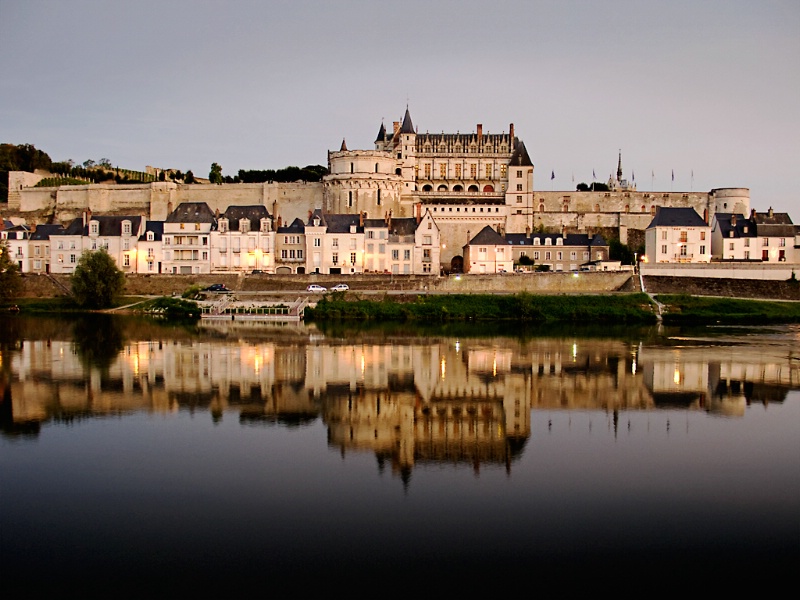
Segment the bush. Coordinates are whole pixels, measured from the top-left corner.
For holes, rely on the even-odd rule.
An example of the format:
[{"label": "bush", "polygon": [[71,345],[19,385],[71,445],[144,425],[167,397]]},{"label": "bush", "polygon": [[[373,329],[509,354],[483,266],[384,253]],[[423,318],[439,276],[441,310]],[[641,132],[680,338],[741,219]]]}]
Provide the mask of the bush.
[{"label": "bush", "polygon": [[85,251],[81,256],[70,280],[73,294],[78,305],[87,308],[99,309],[108,307],[112,305],[116,297],[120,295],[124,287],[125,281],[124,275],[114,260],[105,250],[101,249],[96,251]]}]

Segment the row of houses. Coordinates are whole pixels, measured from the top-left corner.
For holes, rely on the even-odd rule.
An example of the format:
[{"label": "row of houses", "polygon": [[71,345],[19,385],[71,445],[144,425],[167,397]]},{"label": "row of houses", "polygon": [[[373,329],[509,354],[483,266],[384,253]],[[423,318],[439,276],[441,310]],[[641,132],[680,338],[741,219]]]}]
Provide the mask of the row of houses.
[{"label": "row of houses", "polygon": [[707,263],[711,262],[786,263],[794,264],[800,262],[800,227],[794,225],[788,213],[775,213],[772,208],[762,214],[753,209],[749,216],[735,213],[716,213],[709,224],[692,208],[665,207],[660,209],[645,232],[646,260],[651,263]]},{"label": "row of houses", "polygon": [[381,219],[368,219],[365,214],[326,214],[318,210],[309,213],[307,221],[296,219],[287,226],[272,216],[263,205],[231,206],[222,214],[212,212],[205,202],[181,203],[164,221],[151,221],[142,216],[99,216],[88,212],[66,225],[12,226],[2,229],[0,235],[7,243],[10,254],[23,273],[73,273],[83,251],[105,249],[125,273],[206,274],[216,272],[312,273],[349,274],[375,272],[401,274],[439,274],[440,254],[440,230],[427,210],[423,215],[419,206],[414,218],[393,218],[390,211]]}]

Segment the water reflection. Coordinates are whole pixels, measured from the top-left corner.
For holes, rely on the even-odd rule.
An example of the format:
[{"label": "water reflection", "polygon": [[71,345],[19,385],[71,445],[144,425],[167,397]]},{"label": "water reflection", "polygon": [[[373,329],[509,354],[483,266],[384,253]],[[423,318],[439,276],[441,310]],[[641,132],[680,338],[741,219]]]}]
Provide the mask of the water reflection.
[{"label": "water reflection", "polygon": [[511,467],[531,433],[531,410],[603,411],[617,416],[619,411],[677,409],[740,417],[749,403],[782,403],[788,391],[800,387],[800,368],[796,355],[798,327],[751,330],[702,338],[673,335],[646,341],[602,338],[414,337],[363,331],[351,339],[300,326],[254,337],[236,329],[201,333],[164,331],[154,326],[106,317],[77,320],[70,329],[47,320],[5,319],[2,324],[0,385],[3,393],[2,430],[5,435],[38,435],[42,423],[141,411],[206,413],[217,423],[233,414],[243,425],[301,427],[322,419],[328,430],[328,444],[343,453],[368,451],[401,475],[420,462],[464,463],[478,471],[486,463]]}]

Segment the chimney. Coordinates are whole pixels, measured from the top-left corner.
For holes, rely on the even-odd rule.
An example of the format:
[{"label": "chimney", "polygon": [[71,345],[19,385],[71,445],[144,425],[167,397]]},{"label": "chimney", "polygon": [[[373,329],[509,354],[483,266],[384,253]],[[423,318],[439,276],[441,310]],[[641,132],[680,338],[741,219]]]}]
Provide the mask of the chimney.
[{"label": "chimney", "polygon": [[732,227],[736,227],[736,214],[732,214],[731,217],[731,225]]},{"label": "chimney", "polygon": [[477,124],[477,142],[479,147],[482,146],[482,140],[483,128],[481,123]]},{"label": "chimney", "polygon": [[770,207],[768,210],[768,214],[769,218],[773,218],[774,214],[773,208],[770,205]]},{"label": "chimney", "polygon": [[87,212],[83,210],[82,217],[83,226],[86,227],[87,223]]},{"label": "chimney", "polygon": [[364,211],[360,211],[359,214],[359,227],[363,228],[364,226]]},{"label": "chimney", "polygon": [[467,230],[466,235],[467,233],[466,238],[467,238],[466,245],[469,245],[471,239],[470,230]]},{"label": "chimney", "polygon": [[282,227],[282,218],[283,217],[279,216],[277,218],[277,227],[278,229]]},{"label": "chimney", "polygon": [[515,132],[513,123],[511,123],[509,129],[509,133],[511,149],[513,150],[515,145],[514,142]]},{"label": "chimney", "polygon": [[562,225],[562,238],[564,238],[565,239],[567,234],[566,231],[566,226],[564,225]]},{"label": "chimney", "polygon": [[215,211],[215,218],[218,220],[220,216],[220,212],[218,207]]},{"label": "chimney", "polygon": [[308,222],[310,225],[313,214],[313,212],[312,210],[308,210]]},{"label": "chimney", "polygon": [[421,203],[417,203],[415,207],[415,211],[416,221],[417,225],[419,225],[421,221],[421,208],[422,204]]},{"label": "chimney", "polygon": [[392,210],[390,209],[388,213],[387,223],[387,227],[391,234],[392,215]]},{"label": "chimney", "polygon": [[394,121],[393,124],[393,130],[394,140],[396,141],[397,137],[396,137],[399,132],[401,125],[402,124],[398,121]]},{"label": "chimney", "polygon": [[526,238],[530,238],[531,236],[531,227],[526,225],[525,234]]},{"label": "chimney", "polygon": [[756,219],[756,210],[752,208],[750,218],[753,221],[757,220]]}]

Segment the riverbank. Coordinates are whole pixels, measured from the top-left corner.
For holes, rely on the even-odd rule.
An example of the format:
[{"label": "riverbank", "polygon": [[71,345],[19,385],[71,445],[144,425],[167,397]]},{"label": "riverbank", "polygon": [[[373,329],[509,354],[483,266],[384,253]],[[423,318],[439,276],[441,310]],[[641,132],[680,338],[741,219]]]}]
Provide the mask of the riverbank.
[{"label": "riverbank", "polygon": [[696,297],[687,294],[679,295],[671,295],[659,294],[656,299],[665,306],[663,320],[665,324],[732,324],[759,325],[771,323],[800,323],[800,302],[792,301],[770,301],[728,298]]}]

